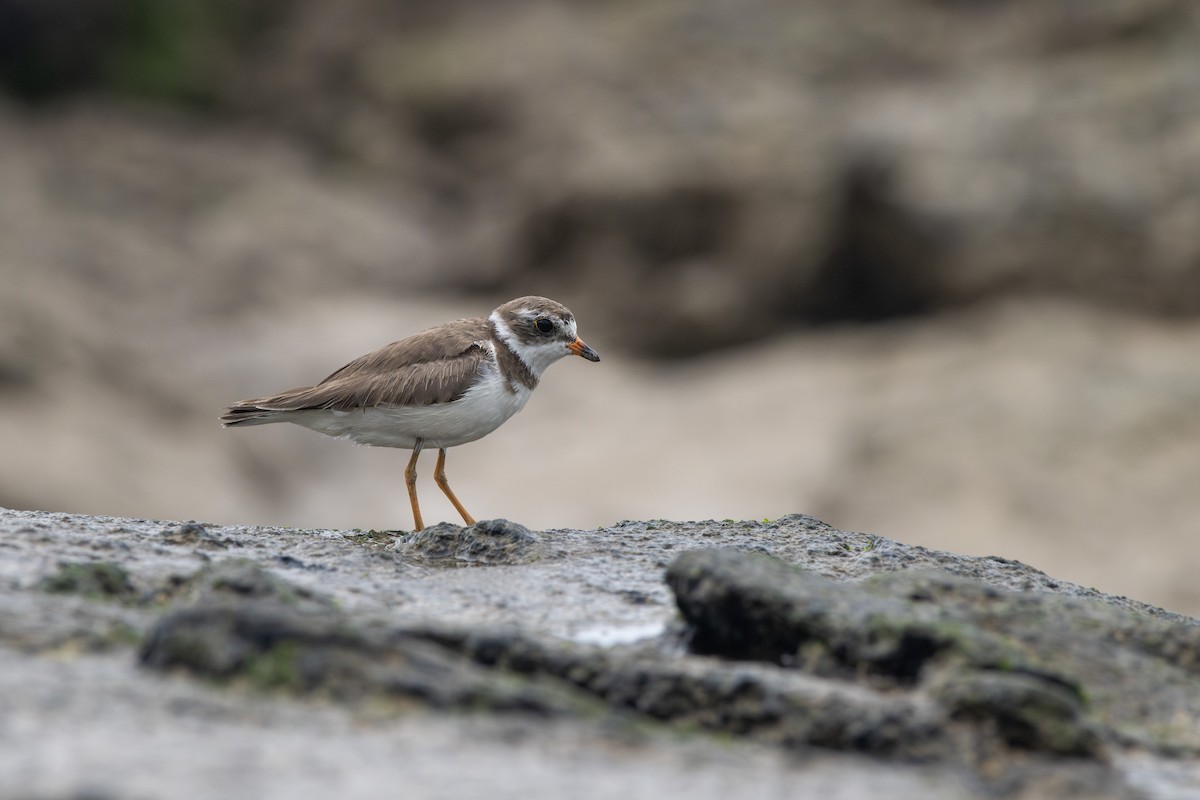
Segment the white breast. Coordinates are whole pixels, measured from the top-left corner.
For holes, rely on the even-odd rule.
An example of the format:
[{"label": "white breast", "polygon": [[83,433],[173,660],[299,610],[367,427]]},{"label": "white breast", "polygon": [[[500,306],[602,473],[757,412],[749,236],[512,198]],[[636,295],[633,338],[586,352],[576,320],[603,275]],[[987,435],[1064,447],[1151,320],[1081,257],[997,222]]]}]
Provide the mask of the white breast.
[{"label": "white breast", "polygon": [[493,363],[485,363],[475,384],[460,398],[452,402],[426,406],[382,407],[351,411],[304,411],[289,420],[325,434],[350,440],[363,445],[411,449],[419,438],[425,448],[451,447],[474,441],[492,432],[523,408],[532,391],[526,387],[517,384],[515,393],[509,390]]}]

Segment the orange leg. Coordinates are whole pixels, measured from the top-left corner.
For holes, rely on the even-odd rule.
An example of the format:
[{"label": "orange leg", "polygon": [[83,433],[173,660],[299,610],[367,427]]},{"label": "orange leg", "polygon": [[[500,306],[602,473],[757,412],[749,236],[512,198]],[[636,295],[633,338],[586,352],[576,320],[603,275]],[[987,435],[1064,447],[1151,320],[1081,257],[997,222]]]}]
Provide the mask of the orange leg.
[{"label": "orange leg", "polygon": [[437,484],[448,498],[465,521],[467,525],[473,525],[476,521],[467,511],[451,490],[446,477],[444,468],[446,453],[446,449],[441,447],[435,469],[434,477]]},{"label": "orange leg", "polygon": [[416,467],[418,457],[421,451],[421,441],[417,441],[405,472],[405,478],[413,514],[415,527],[413,531],[420,531],[424,527],[419,507],[416,489],[417,476]]}]

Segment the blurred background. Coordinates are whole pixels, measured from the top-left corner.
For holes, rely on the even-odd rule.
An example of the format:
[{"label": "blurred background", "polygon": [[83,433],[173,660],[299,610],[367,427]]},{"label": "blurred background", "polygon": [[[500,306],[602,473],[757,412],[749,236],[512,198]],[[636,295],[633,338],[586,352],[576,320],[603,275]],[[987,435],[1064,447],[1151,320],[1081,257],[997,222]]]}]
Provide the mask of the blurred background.
[{"label": "blurred background", "polygon": [[[215,419],[227,403],[314,382],[363,352],[443,320],[481,314],[518,294],[546,294],[572,307],[601,364],[572,359],[554,366],[524,412],[485,440],[451,451],[447,469],[459,495],[477,517],[508,517],[534,527],[590,527],[628,518],[768,518],[803,511],[836,525],[953,551],[1018,558],[1065,579],[1200,614],[1200,8],[1193,0],[614,0],[255,0],[0,0],[0,506],[214,522],[409,529],[403,452],[352,447],[292,426],[223,431]],[[458,519],[432,483],[429,456],[420,483],[426,520]]]}]

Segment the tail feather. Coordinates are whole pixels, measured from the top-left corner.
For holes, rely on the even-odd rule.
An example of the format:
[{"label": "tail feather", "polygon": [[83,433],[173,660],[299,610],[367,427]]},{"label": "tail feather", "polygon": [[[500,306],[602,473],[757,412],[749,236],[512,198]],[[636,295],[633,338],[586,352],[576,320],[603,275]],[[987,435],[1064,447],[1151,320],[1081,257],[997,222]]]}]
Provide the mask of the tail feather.
[{"label": "tail feather", "polygon": [[274,395],[250,399],[238,402],[226,409],[224,414],[219,418],[225,427],[257,425],[291,421],[299,411],[322,406],[314,406],[309,403],[309,397],[314,387],[300,387]]},{"label": "tail feather", "polygon": [[226,409],[225,413],[219,418],[224,427],[259,425],[287,421],[288,412],[269,409],[253,404],[237,404]]}]

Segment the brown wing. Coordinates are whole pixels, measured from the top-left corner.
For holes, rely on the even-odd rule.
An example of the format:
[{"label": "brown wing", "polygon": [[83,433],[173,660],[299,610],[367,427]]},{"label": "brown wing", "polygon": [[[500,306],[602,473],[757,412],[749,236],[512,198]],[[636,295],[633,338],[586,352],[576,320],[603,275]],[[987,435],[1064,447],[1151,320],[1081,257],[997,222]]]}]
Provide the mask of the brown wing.
[{"label": "brown wing", "polygon": [[488,354],[482,344],[490,338],[486,319],[470,319],[439,326],[386,346],[361,357],[339,369],[316,386],[293,389],[273,396],[247,401],[238,406],[271,411],[293,411],[311,409],[350,410],[381,406],[419,406],[450,402],[463,396]]}]

